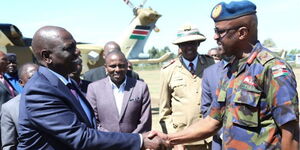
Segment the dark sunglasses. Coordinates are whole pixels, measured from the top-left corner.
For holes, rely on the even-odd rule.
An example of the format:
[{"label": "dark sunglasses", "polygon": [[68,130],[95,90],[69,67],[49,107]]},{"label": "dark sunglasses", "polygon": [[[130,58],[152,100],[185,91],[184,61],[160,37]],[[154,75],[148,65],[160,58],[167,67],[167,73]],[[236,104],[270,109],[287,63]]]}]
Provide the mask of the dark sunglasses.
[{"label": "dark sunglasses", "polygon": [[216,27],[214,29],[215,32],[220,38],[222,33],[223,35],[224,33],[223,38],[228,32],[228,31],[232,30],[236,30],[242,27],[243,26],[238,26],[234,27],[226,29],[220,29]]}]

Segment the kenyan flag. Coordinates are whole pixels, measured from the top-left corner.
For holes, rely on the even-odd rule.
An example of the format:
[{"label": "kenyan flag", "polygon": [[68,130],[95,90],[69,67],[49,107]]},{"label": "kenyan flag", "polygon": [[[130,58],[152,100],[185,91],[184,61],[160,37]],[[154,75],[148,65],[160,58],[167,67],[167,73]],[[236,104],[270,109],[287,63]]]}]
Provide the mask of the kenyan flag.
[{"label": "kenyan flag", "polygon": [[143,26],[137,25],[133,31],[130,37],[130,39],[136,39],[141,40],[145,39],[148,34],[150,30],[150,26]]}]

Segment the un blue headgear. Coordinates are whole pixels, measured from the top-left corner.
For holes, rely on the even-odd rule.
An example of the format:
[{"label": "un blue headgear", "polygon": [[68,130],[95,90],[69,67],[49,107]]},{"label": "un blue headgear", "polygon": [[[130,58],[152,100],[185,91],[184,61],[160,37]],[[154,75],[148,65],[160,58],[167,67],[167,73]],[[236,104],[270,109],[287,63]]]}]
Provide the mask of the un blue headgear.
[{"label": "un blue headgear", "polygon": [[237,18],[248,15],[255,14],[256,12],[256,5],[253,3],[249,1],[233,1],[229,3],[222,2],[216,5],[213,9],[211,13],[211,18],[215,21],[213,22],[217,22],[225,20],[229,20]]}]

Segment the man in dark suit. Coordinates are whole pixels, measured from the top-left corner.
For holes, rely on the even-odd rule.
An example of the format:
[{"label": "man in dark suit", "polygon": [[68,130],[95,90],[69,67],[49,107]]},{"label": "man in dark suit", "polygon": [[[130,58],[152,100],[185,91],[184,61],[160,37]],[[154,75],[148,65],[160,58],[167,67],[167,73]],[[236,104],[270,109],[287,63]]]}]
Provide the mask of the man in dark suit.
[{"label": "man in dark suit", "polygon": [[[95,68],[88,71],[84,74],[84,79],[89,81],[92,82],[102,79],[107,77],[107,73],[104,66],[100,66],[100,67]],[[121,49],[119,45],[115,42],[114,41],[110,41],[105,44],[104,49],[102,55],[104,60],[105,60],[105,56],[110,52],[114,50],[118,50],[121,51]],[[139,75],[135,72],[131,70],[130,70],[125,74],[129,77],[131,77],[140,80]]]},{"label": "man in dark suit", "polygon": [[[4,150],[16,150],[17,148],[18,143],[17,139],[18,135],[17,129],[18,125],[19,110],[19,106],[21,95],[22,94],[18,94],[17,96],[2,105],[1,114],[1,132],[6,134],[1,134],[2,148]],[[21,66],[18,72],[19,81],[22,88],[33,75],[37,70],[38,69],[38,65],[30,63],[28,63]]]},{"label": "man in dark suit", "polygon": [[88,85],[92,82],[86,80],[82,80],[80,76],[82,69],[82,61],[79,57],[77,64],[76,70],[69,75],[72,79],[76,81],[76,82],[80,88],[80,89],[85,95],[87,92]]},{"label": "man in dark suit", "polygon": [[159,149],[162,145],[162,140],[157,137],[150,140],[146,137],[148,133],[140,135],[139,134],[117,133],[97,131],[95,119],[91,107],[88,102],[80,91],[78,86],[67,76],[76,69],[76,64],[79,55],[79,51],[76,47],[76,42],[68,31],[63,28],[54,26],[46,26],[39,29],[35,34],[32,41],[32,47],[34,54],[41,66],[37,72],[25,86],[24,90],[21,96],[20,106],[19,127],[19,140],[18,149],[44,149],[51,150],[68,149],[81,150],[79,149],[90,150],[98,149],[105,150],[118,150],[116,149],[136,150],[142,148]]},{"label": "man in dark suit", "polygon": [[[94,82],[90,84],[88,88],[87,97],[94,111],[96,117],[98,129],[102,131],[124,132],[131,133],[142,133],[151,130],[151,116],[150,97],[148,88],[146,83],[126,76],[128,66],[127,65],[128,63],[124,55],[121,51],[116,50],[111,52],[106,55],[105,63],[105,67],[108,74],[108,77]],[[100,88],[102,92],[98,92]]]},{"label": "man in dark suit", "polygon": [[[4,75],[5,72],[7,68],[8,62],[6,54],[4,52],[0,51],[0,106],[7,101],[11,99],[17,95],[17,93],[13,87],[9,82]],[[1,112],[1,108],[0,110]]]}]

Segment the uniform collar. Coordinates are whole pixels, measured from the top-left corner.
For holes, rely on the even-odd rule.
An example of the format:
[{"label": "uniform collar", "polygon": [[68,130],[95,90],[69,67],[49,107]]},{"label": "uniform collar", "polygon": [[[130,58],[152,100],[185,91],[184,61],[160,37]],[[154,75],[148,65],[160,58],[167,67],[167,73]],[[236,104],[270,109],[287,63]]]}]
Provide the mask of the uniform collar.
[{"label": "uniform collar", "polygon": [[186,67],[189,67],[189,64],[192,63],[193,63],[194,69],[198,68],[197,67],[197,64],[199,60],[198,55],[197,55],[193,61],[190,61],[186,59],[182,56],[183,63],[184,63]]}]

